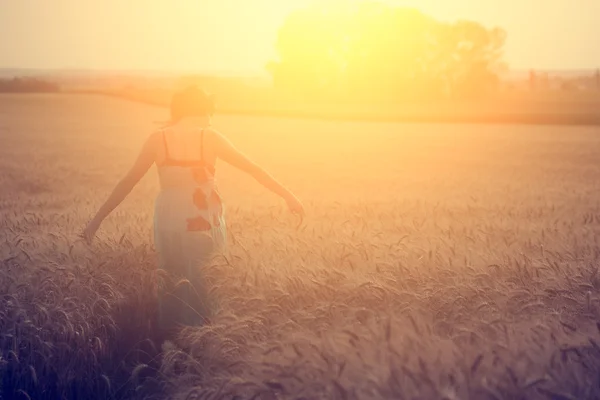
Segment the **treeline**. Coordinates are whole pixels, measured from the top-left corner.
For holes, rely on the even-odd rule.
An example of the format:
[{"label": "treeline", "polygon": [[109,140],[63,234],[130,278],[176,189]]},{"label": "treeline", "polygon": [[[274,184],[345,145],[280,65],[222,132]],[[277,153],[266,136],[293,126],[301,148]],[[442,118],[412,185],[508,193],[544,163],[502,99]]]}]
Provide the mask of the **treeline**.
[{"label": "treeline", "polygon": [[358,102],[448,98],[473,98],[495,91],[499,84],[499,73],[506,68],[501,60],[506,34],[501,28],[487,28],[474,21],[441,22],[414,9],[395,6],[376,1],[358,2],[320,2],[290,15],[279,32],[277,43],[278,60],[270,63],[268,68],[279,91],[287,94],[287,98],[302,100],[314,99],[349,100]]},{"label": "treeline", "polygon": [[0,79],[0,92],[9,93],[39,93],[56,92],[60,91],[60,86],[52,82],[46,81],[36,78],[28,78],[17,77],[10,79]]}]

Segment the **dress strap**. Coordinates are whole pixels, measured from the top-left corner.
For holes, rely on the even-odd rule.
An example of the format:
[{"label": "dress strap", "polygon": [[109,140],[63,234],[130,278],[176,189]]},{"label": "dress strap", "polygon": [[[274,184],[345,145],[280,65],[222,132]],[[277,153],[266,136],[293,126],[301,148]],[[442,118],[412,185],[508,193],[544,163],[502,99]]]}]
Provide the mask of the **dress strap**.
[{"label": "dress strap", "polygon": [[164,128],[162,131],[163,145],[164,143],[165,153],[165,159],[168,160],[170,159],[170,157],[167,142]]}]

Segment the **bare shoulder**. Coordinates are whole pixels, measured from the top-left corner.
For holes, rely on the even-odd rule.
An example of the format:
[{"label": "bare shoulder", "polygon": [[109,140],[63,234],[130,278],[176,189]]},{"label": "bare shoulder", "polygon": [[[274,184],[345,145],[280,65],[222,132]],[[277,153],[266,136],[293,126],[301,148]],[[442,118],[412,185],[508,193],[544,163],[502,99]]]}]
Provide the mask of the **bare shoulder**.
[{"label": "bare shoulder", "polygon": [[209,127],[205,129],[205,133],[208,138],[213,140],[217,140],[223,137],[223,136],[219,130],[212,126]]},{"label": "bare shoulder", "polygon": [[166,133],[173,129],[173,125],[167,124],[156,128],[150,133],[149,137],[154,137],[152,138],[161,137]]},{"label": "bare shoulder", "polygon": [[150,152],[155,153],[158,148],[159,143],[162,143],[162,138],[165,132],[165,128],[160,128],[151,132],[146,138],[143,146],[145,150]]},{"label": "bare shoulder", "polygon": [[147,136],[146,141],[145,140],[146,145],[155,145],[162,136],[164,133],[164,129],[160,128],[162,129],[157,129],[153,131]]},{"label": "bare shoulder", "polygon": [[216,128],[211,126],[211,127],[206,128],[205,133],[205,140],[206,140],[210,143],[217,148],[222,147],[223,143],[227,141],[226,137],[217,129]]}]

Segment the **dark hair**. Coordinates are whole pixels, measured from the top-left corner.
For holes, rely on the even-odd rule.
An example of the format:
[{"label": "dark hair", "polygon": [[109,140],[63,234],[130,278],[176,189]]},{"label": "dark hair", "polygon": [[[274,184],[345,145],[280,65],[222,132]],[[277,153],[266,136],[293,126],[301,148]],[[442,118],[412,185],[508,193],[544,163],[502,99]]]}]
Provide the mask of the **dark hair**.
[{"label": "dark hair", "polygon": [[174,94],[171,103],[171,117],[172,121],[177,121],[185,117],[198,116],[207,116],[213,114],[215,110],[214,96],[195,86],[190,86],[183,90]]}]

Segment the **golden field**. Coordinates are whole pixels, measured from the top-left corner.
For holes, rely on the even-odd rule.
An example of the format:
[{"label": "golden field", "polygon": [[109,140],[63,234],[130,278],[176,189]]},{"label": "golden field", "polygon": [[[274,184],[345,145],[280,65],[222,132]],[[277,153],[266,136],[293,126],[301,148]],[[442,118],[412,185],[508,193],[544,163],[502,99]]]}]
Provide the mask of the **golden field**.
[{"label": "golden field", "polygon": [[301,227],[279,199],[239,172],[221,163],[217,167],[220,188],[226,202],[230,247],[205,268],[207,284],[220,307],[212,325],[182,331],[174,348],[163,348],[153,340],[154,282],[167,278],[157,272],[152,240],[152,212],[158,185],[154,169],[102,226],[97,241],[89,247],[77,239],[79,232],[135,158],[142,141],[167,115],[166,110],[109,98],[79,95],[0,95],[0,345],[1,398],[132,399],[138,398],[317,399],[594,399],[600,397],[600,263],[600,128],[594,127],[422,124],[323,121],[250,116],[218,116],[213,123],[241,149],[295,192],[305,203],[308,215]]}]

